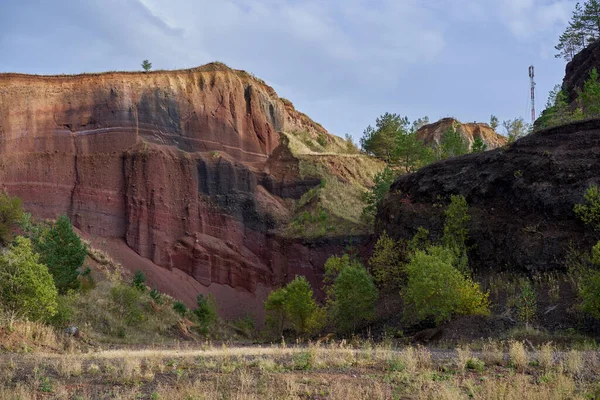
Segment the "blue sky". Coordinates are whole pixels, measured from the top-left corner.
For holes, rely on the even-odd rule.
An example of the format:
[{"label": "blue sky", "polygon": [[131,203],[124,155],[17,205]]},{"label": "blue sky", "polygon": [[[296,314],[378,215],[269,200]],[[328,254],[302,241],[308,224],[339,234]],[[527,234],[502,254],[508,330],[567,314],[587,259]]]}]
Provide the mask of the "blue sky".
[{"label": "blue sky", "polygon": [[516,117],[529,119],[528,102],[529,90],[528,65],[535,64],[537,77],[537,109],[541,111],[553,86],[562,82],[566,61],[554,58],[554,46],[576,3],[570,0],[211,0],[0,0],[0,72],[19,72],[39,74],[75,73],[111,70],[139,70],[142,59],[150,59],[155,69],[188,68],[219,60],[234,68],[248,70],[272,85],[281,96],[291,99],[297,107],[337,135],[351,134],[358,140],[364,128],[386,111],[398,113],[413,119],[427,115],[432,121],[451,115],[463,121],[488,121],[491,113],[503,120]]}]

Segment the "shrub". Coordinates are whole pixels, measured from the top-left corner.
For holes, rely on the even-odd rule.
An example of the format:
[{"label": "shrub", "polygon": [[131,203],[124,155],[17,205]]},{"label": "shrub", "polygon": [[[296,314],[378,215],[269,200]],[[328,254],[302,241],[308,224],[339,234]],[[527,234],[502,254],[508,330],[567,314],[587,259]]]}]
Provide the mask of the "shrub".
[{"label": "shrub", "polygon": [[202,293],[197,296],[197,307],[194,311],[194,315],[196,316],[200,325],[204,329],[208,329],[216,322],[217,318],[217,311],[216,302],[213,296],[209,294],[206,298]]},{"label": "shrub", "polygon": [[469,233],[467,224],[470,220],[468,213],[468,205],[465,198],[460,195],[451,195],[450,199],[450,203],[445,211],[445,216],[444,231],[442,239],[442,244],[447,248],[453,251],[455,255],[456,267],[463,273],[469,272],[466,243]]},{"label": "shrub", "polygon": [[163,304],[164,301],[163,300],[162,294],[156,288],[152,288],[150,292],[149,293],[150,297],[154,300],[156,304]]},{"label": "shrub", "polygon": [[376,174],[374,178],[374,187],[369,191],[364,193],[363,199],[367,205],[363,210],[362,214],[364,218],[370,221],[374,220],[377,210],[378,205],[389,191],[391,186],[395,179],[396,175],[388,166],[384,170]]},{"label": "shrub", "polygon": [[144,274],[141,270],[137,270],[134,275],[132,282],[132,287],[133,287],[140,291],[145,292],[146,288],[145,282],[146,278]]},{"label": "shrub", "polygon": [[312,289],[309,283],[304,276],[296,276],[295,279],[284,287],[271,292],[265,303],[265,308],[267,316],[267,324],[274,331],[281,335],[286,326],[290,326],[296,333],[301,335],[307,333],[316,332],[321,328],[324,322],[324,312],[315,302]]},{"label": "shrub", "polygon": [[[408,262],[407,258],[408,252],[406,242],[397,242],[390,238],[384,230],[377,241],[374,250],[369,262],[374,280],[379,287],[395,287],[400,285],[404,280],[403,266]],[[327,263],[325,267],[327,270]]]},{"label": "shrub", "polygon": [[55,222],[44,229],[37,230],[32,240],[36,250],[40,255],[40,261],[47,266],[54,279],[57,288],[62,295],[71,289],[77,289],[81,286],[78,278],[80,269],[84,261],[87,254],[87,247],[75,232],[68,217],[62,214]]},{"label": "shrub", "polygon": [[317,143],[321,146],[325,148],[326,146],[327,148],[328,143],[327,139],[327,135],[323,134],[319,134],[317,138]]},{"label": "shrub", "polygon": [[451,127],[444,132],[442,137],[440,141],[439,150],[439,158],[444,159],[460,156],[469,153],[469,145],[460,132],[455,127]]},{"label": "shrub", "polygon": [[488,146],[487,145],[483,140],[481,136],[476,136],[471,147],[471,152],[473,153],[482,152],[486,151]]},{"label": "shrub", "polygon": [[489,306],[488,293],[482,293],[478,285],[459,271],[453,266],[456,262],[456,257],[453,251],[440,246],[432,246],[426,251],[415,251],[406,267],[407,277],[407,286],[403,292],[403,296],[408,306],[407,310],[413,311],[413,317],[419,320],[432,319],[437,323],[447,320],[453,315],[489,314]]},{"label": "shrub", "polygon": [[30,239],[18,236],[12,246],[0,256],[0,296],[2,307],[8,310],[22,314],[31,319],[48,319],[57,313],[57,290],[47,267],[39,262],[39,257],[33,250]]},{"label": "shrub", "polygon": [[9,244],[12,239],[12,231],[14,226],[22,219],[23,214],[22,201],[18,198],[9,196],[7,192],[0,193],[0,244],[5,245]]},{"label": "shrub", "polygon": [[354,332],[361,323],[371,321],[375,316],[375,303],[378,293],[372,278],[362,264],[356,260],[350,260],[349,255],[341,257],[332,256],[325,265],[326,282],[332,282],[326,290],[328,297],[328,305],[336,326],[341,332],[346,333]]},{"label": "shrub", "polygon": [[141,293],[136,288],[122,284],[120,284],[111,288],[110,294],[113,304],[115,313],[121,317],[119,318],[127,324],[125,325],[135,325],[144,321],[144,314],[140,306]]},{"label": "shrub", "polygon": [[575,215],[583,222],[587,225],[591,226],[594,230],[600,230],[600,192],[597,185],[591,185],[586,191],[584,196],[585,204],[575,204],[574,209]]},{"label": "shrub", "polygon": [[265,302],[266,320],[267,325],[271,331],[281,335],[287,321],[287,314],[285,310],[286,291],[284,287],[271,292]]},{"label": "shrub", "polygon": [[173,304],[173,310],[176,312],[183,318],[186,316],[187,312],[187,308],[183,302],[179,301],[175,301]]},{"label": "shrub", "polygon": [[286,286],[286,293],[284,305],[285,309],[294,330],[299,334],[303,334],[308,332],[310,327],[311,319],[317,311],[318,307],[314,299],[312,289],[309,283],[304,276],[296,276],[296,278]]},{"label": "shrub", "polygon": [[527,325],[531,322],[535,315],[536,310],[537,306],[536,299],[536,294],[529,280],[521,280],[521,290],[517,302],[518,318]]}]

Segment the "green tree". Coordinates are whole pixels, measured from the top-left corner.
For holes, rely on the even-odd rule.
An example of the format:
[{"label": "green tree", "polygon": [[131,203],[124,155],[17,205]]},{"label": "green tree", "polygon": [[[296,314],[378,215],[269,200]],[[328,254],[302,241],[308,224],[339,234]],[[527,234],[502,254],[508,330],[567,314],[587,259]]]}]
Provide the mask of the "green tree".
[{"label": "green tree", "polygon": [[526,123],[523,118],[519,117],[512,120],[506,120],[502,123],[504,128],[506,132],[508,142],[511,143],[527,135],[531,130],[530,124]]},{"label": "green tree", "polygon": [[18,222],[22,219],[23,215],[22,201],[17,197],[11,197],[6,191],[0,192],[0,245],[5,246],[11,242],[13,229]]},{"label": "green tree", "polygon": [[[404,280],[404,266],[408,261],[408,250],[405,242],[397,242],[387,235],[387,232],[384,231],[379,237],[375,245],[373,253],[369,261],[369,265],[371,269],[374,280],[379,287],[398,287]],[[327,263],[325,267],[327,271]]]},{"label": "green tree", "polygon": [[144,60],[141,65],[144,71],[147,72],[151,70],[152,68],[152,62],[151,64],[148,60]]},{"label": "green tree", "polygon": [[591,226],[596,231],[600,230],[600,192],[597,185],[591,185],[586,191],[584,195],[584,204],[576,204],[574,207],[574,212],[577,218],[578,218],[587,225]]},{"label": "green tree", "polygon": [[411,132],[415,132],[415,133],[421,128],[424,126],[429,124],[430,122],[429,118],[430,117],[426,116],[422,118],[419,118],[412,123]]},{"label": "green tree", "polygon": [[425,251],[417,250],[412,256],[406,267],[407,279],[407,284],[402,294],[407,306],[408,316],[419,321],[431,319],[438,323],[448,320],[454,315],[471,315],[478,314],[489,315],[489,305],[488,294],[481,291],[478,284],[474,282],[453,266],[457,263],[455,254],[452,250],[441,246],[433,246]]},{"label": "green tree", "polygon": [[487,150],[487,145],[483,140],[481,136],[476,136],[471,147],[471,151],[472,153],[483,152]]},{"label": "green tree", "polygon": [[285,307],[286,294],[286,288],[284,287],[273,291],[269,295],[265,303],[266,319],[266,323],[270,330],[278,335],[282,335],[287,321],[287,315]]},{"label": "green tree", "polygon": [[217,306],[214,297],[210,294],[206,297],[202,294],[197,295],[197,308],[193,311],[195,316],[196,316],[200,325],[204,329],[208,329],[213,326],[217,319]]},{"label": "green tree", "polygon": [[391,186],[396,178],[396,175],[392,169],[386,166],[383,170],[375,175],[373,188],[369,191],[364,193],[363,199],[367,205],[363,210],[363,217],[370,221],[373,220],[377,212],[377,206],[383,199],[390,189]]},{"label": "green tree", "polygon": [[438,158],[444,159],[461,156],[468,153],[469,149],[469,144],[461,134],[456,127],[453,126],[446,130],[443,135],[440,141]]},{"label": "green tree", "polygon": [[397,139],[399,135],[408,133],[409,120],[405,117],[403,118],[396,114],[385,113],[376,120],[376,127],[368,126],[363,133],[363,136],[360,141],[361,146],[366,153],[379,158],[387,162],[389,162],[397,143]]},{"label": "green tree", "polygon": [[578,97],[583,110],[583,116],[586,118],[592,118],[600,116],[600,82],[598,82],[599,75],[596,68],[594,68],[590,71],[589,78],[585,81],[583,90]]},{"label": "green tree", "polygon": [[465,198],[460,195],[451,195],[451,201],[445,211],[444,233],[442,239],[442,243],[445,247],[453,252],[455,256],[456,268],[465,274],[469,272],[467,252],[467,247],[466,243],[469,236],[468,223],[470,219],[468,212],[468,205]]},{"label": "green tree", "polygon": [[394,164],[399,166],[407,172],[411,173],[424,166],[432,162],[435,156],[431,148],[427,147],[424,142],[418,139],[416,131],[413,132],[401,133],[397,136],[396,146],[391,155],[391,162]]},{"label": "green tree", "polygon": [[536,293],[529,280],[527,279],[521,281],[521,289],[517,300],[517,304],[518,316],[519,320],[525,323],[527,328],[535,316],[536,311],[537,307],[536,298]]},{"label": "green tree", "polygon": [[33,320],[48,319],[57,313],[57,290],[47,267],[39,262],[39,256],[34,252],[30,239],[18,236],[9,249],[0,255],[0,303],[3,308],[22,314]]},{"label": "green tree", "polygon": [[495,132],[499,126],[499,119],[495,115],[491,115],[490,118],[490,126]]},{"label": "green tree", "polygon": [[79,289],[79,283],[78,277],[87,253],[87,247],[75,232],[68,217],[63,215],[58,218],[55,222],[42,231],[40,235],[32,238],[36,250],[40,255],[40,261],[47,266],[54,279],[57,288],[62,295],[70,289]]},{"label": "green tree", "polygon": [[304,334],[308,332],[310,327],[311,319],[318,310],[318,307],[313,296],[313,292],[310,284],[304,276],[296,276],[296,278],[286,286],[285,309],[288,317],[295,331],[299,334]]},{"label": "green tree", "polygon": [[577,288],[579,297],[581,301],[579,305],[582,311],[587,314],[596,319],[600,319],[600,241],[592,248],[591,265],[586,265],[569,272],[576,274],[577,280]]},{"label": "green tree", "polygon": [[373,279],[361,263],[356,260],[352,260],[346,255],[342,257],[332,256],[325,265],[327,281],[331,283],[326,290],[328,297],[328,307],[332,315],[336,327],[340,332],[347,333],[353,332],[362,324],[373,320],[375,316],[375,304],[378,294]]},{"label": "green tree", "polygon": [[600,36],[600,2],[597,0],[586,0],[583,5],[577,3],[573,12],[572,17],[565,31],[560,35],[558,44],[554,47],[558,52],[556,55],[557,58],[563,58],[569,61],[582,49],[595,40]]}]

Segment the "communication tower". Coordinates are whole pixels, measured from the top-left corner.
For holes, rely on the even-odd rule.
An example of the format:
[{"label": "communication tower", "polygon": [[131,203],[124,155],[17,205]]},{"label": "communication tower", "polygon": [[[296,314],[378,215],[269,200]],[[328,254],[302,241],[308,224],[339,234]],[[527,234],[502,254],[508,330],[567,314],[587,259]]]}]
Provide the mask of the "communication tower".
[{"label": "communication tower", "polygon": [[531,109],[532,125],[535,121],[536,116],[535,109],[535,82],[534,78],[535,78],[534,66],[532,64],[529,68],[530,85],[531,93]]}]

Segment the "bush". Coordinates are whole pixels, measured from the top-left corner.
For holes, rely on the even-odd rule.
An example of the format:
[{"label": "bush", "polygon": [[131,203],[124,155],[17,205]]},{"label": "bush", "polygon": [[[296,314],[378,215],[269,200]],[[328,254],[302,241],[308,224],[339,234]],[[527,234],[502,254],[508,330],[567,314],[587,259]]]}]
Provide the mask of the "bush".
[{"label": "bush", "polygon": [[196,316],[200,325],[204,330],[208,329],[216,322],[217,318],[217,311],[216,302],[211,294],[206,297],[202,294],[197,295],[197,307],[194,311],[195,316]]},{"label": "bush", "polygon": [[18,236],[12,246],[0,256],[0,297],[2,307],[6,309],[36,320],[49,318],[57,313],[57,290],[47,267],[39,262],[39,257],[33,250],[30,239]]},{"label": "bush", "polygon": [[187,312],[187,308],[183,302],[179,301],[175,301],[173,304],[173,310],[176,312],[183,318],[186,316]]},{"label": "bush", "polygon": [[397,175],[387,166],[384,170],[376,174],[374,178],[374,187],[369,191],[364,193],[363,199],[367,205],[363,210],[362,214],[365,219],[369,221],[374,220],[377,210],[378,205],[389,191]]},{"label": "bush", "polygon": [[592,248],[592,255],[591,259],[592,267],[584,268],[579,268],[577,271],[573,271],[578,275],[579,280],[578,285],[578,293],[581,300],[580,308],[585,313],[596,319],[600,319],[600,270],[597,269],[600,268],[600,241]]},{"label": "bush", "polygon": [[0,194],[0,244],[5,246],[11,242],[13,228],[22,218],[23,214],[22,201],[18,198],[9,196],[5,191]]},{"label": "bush", "polygon": [[114,312],[121,317],[120,319],[130,326],[138,324],[144,321],[144,314],[140,306],[141,295],[140,291],[133,287],[122,284],[112,287],[110,293],[114,308]]},{"label": "bush", "polygon": [[528,325],[532,321],[535,315],[537,306],[536,299],[536,294],[529,280],[526,279],[521,281],[521,290],[518,297],[517,301],[518,319]]},{"label": "bush", "polygon": [[32,238],[36,250],[40,255],[40,261],[47,266],[54,279],[57,288],[62,295],[71,289],[77,289],[81,286],[78,278],[80,271],[79,271],[87,255],[87,247],[74,231],[68,216],[61,215],[55,223],[43,229],[36,230]]},{"label": "bush", "polygon": [[327,147],[328,143],[327,139],[327,135],[323,134],[319,134],[317,138],[317,143],[324,148]]},{"label": "bush", "polygon": [[426,251],[416,251],[412,256],[406,268],[407,276],[407,286],[403,292],[403,296],[409,310],[413,313],[412,317],[418,320],[432,319],[437,323],[447,320],[453,315],[489,314],[489,302],[487,293],[482,293],[478,285],[455,268],[456,256],[452,250],[439,246],[432,246]]},{"label": "bush", "polygon": [[164,301],[161,293],[155,288],[154,288],[149,292],[149,296],[153,299],[156,304],[163,304]]},{"label": "bush", "polygon": [[132,287],[133,287],[142,292],[145,292],[146,288],[145,282],[146,278],[144,274],[141,270],[137,270],[134,275],[132,282]]},{"label": "bush", "polygon": [[460,195],[451,195],[451,201],[445,212],[444,233],[442,239],[442,244],[448,249],[452,250],[455,255],[455,267],[464,273],[468,273],[469,269],[466,243],[469,233],[467,224],[470,220],[468,213],[468,205],[465,198]]},{"label": "bush", "polygon": [[349,255],[341,257],[332,256],[325,265],[326,273],[326,282],[332,282],[326,290],[328,295],[328,307],[331,313],[336,328],[343,333],[352,333],[363,323],[373,320],[375,316],[375,303],[378,293],[372,278],[362,264],[356,260],[350,260]]},{"label": "bush", "polygon": [[575,204],[574,209],[575,215],[583,222],[587,225],[591,226],[595,231],[600,230],[600,192],[597,185],[591,185],[586,191],[584,196],[585,204]]},{"label": "bush", "polygon": [[[374,280],[379,287],[398,287],[404,280],[404,274],[403,270],[404,266],[408,261],[407,257],[408,253],[406,242],[397,242],[390,238],[384,230],[377,241],[374,250],[369,262]],[[327,263],[325,267],[327,270]]]},{"label": "bush", "polygon": [[297,334],[302,335],[308,333],[312,333],[320,330],[324,322],[324,315],[323,311],[315,302],[312,289],[309,283],[304,276],[296,276],[295,279],[284,287],[271,292],[265,303],[265,308],[267,315],[267,324],[274,331],[281,335],[286,326],[290,326]]}]

